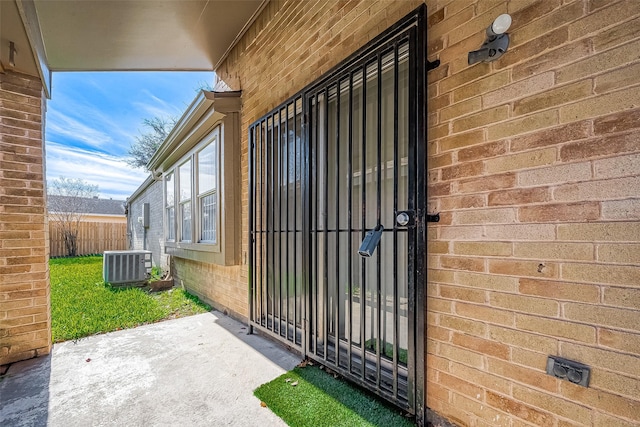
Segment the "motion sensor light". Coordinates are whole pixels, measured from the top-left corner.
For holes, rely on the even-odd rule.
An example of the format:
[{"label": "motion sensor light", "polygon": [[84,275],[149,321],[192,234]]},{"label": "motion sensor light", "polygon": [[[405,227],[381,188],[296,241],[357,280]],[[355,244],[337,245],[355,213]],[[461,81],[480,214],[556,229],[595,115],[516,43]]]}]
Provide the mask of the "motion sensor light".
[{"label": "motion sensor light", "polygon": [[490,26],[486,30],[486,38],[480,49],[468,53],[468,64],[471,65],[480,62],[491,62],[496,60],[502,56],[507,51],[510,41],[509,36],[506,32],[512,24],[512,17],[508,14],[502,14],[496,18]]},{"label": "motion sensor light", "polygon": [[487,28],[487,37],[496,36],[505,33],[509,28],[511,26],[512,20],[511,16],[508,14],[502,14],[495,19],[491,26]]}]

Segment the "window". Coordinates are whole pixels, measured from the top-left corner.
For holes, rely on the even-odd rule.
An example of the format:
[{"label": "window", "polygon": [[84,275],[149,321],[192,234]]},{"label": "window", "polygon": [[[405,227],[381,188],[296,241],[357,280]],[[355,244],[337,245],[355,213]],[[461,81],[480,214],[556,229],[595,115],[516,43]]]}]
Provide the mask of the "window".
[{"label": "window", "polygon": [[218,128],[216,128],[213,133],[211,141],[197,153],[198,177],[197,183],[200,230],[199,242],[217,244],[218,218],[218,194],[217,190],[218,184]]},{"label": "window", "polygon": [[179,211],[181,228],[180,226],[180,241],[187,242],[192,241],[192,234],[191,195],[191,161],[189,160],[179,167]]},{"label": "window", "polygon": [[175,210],[174,201],[175,203],[174,194],[175,190],[174,185],[175,185],[173,173],[169,173],[165,178],[165,201],[166,223],[167,224],[166,231],[166,241],[175,241]]},{"label": "window", "polygon": [[165,215],[166,225],[164,238],[166,254],[195,261],[225,265],[238,265],[241,259],[241,198],[240,137],[240,92],[221,93],[201,91],[166,140],[160,146],[148,164],[155,175],[162,175],[165,183]]},{"label": "window", "polygon": [[[218,205],[219,195],[219,144],[220,126],[218,126],[207,135],[188,153],[182,158],[182,162],[171,172],[166,175],[165,182],[167,229],[166,240],[188,243],[194,242],[204,245],[212,245],[215,251],[219,242],[218,235],[218,226],[220,222]],[[177,185],[178,197],[174,197],[174,189]],[[179,226],[176,239],[175,226],[176,221]],[[177,211],[178,217],[174,217]]]},{"label": "window", "polygon": [[[194,235],[198,236],[196,242],[204,244],[218,245],[218,235],[219,213],[218,207],[219,155],[219,141],[220,129],[217,127],[208,135],[189,153],[185,156],[186,160],[178,166],[177,171],[169,173],[165,179],[166,206],[168,227],[167,228],[166,241],[175,241],[175,213],[177,207],[179,230],[178,241],[188,243],[194,241]],[[176,173],[179,196],[175,201],[174,194],[174,177]],[[193,194],[197,195],[194,201]]]}]

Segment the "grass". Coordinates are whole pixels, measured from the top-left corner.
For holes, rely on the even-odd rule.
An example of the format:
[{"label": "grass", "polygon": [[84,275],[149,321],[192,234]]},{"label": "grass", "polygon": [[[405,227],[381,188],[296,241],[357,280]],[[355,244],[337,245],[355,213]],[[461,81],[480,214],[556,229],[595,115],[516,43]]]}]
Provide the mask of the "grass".
[{"label": "grass", "polygon": [[102,256],[98,256],[50,259],[52,325],[53,342],[78,339],[86,336],[134,327],[167,319],[192,315],[209,311],[210,307],[182,289],[174,289],[152,294],[141,288],[116,288],[104,283],[102,277]]},{"label": "grass", "polygon": [[413,422],[377,399],[347,383],[336,378],[315,366],[306,365],[307,367],[298,367],[268,383],[262,385],[254,391],[255,395],[290,426],[300,427],[373,426],[414,426]]}]

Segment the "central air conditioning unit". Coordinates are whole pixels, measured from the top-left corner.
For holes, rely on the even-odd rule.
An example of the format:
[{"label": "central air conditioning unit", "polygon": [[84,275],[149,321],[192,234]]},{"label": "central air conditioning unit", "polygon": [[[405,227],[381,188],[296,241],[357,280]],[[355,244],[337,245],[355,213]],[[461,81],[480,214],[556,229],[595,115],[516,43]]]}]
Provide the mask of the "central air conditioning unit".
[{"label": "central air conditioning unit", "polygon": [[103,277],[104,281],[113,285],[122,284],[139,284],[144,282],[150,277],[152,265],[152,255],[151,251],[105,251],[103,261]]}]

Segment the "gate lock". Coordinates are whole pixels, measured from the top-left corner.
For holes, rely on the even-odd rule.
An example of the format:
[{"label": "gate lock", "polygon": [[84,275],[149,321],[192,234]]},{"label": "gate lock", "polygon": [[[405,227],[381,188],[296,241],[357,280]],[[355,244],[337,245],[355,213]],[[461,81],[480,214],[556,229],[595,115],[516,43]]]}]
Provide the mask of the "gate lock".
[{"label": "gate lock", "polygon": [[414,210],[407,210],[403,211],[396,211],[396,225],[399,227],[412,227],[415,225],[416,213]]},{"label": "gate lock", "polygon": [[372,257],[375,250],[378,245],[382,235],[384,228],[382,225],[378,225],[376,228],[367,232],[363,241],[362,242],[358,251],[358,254],[363,257],[368,258]]}]

